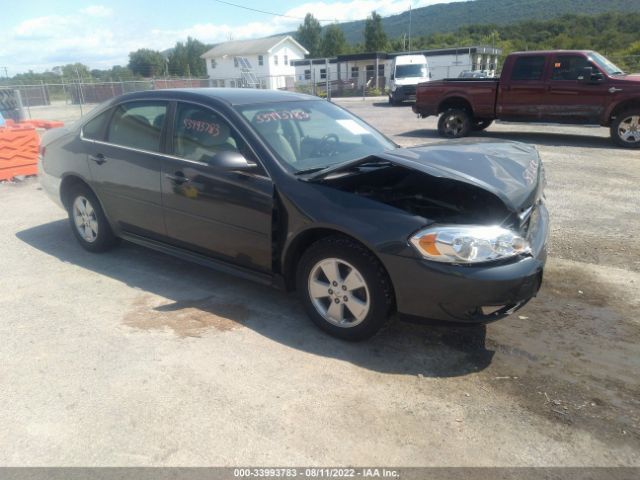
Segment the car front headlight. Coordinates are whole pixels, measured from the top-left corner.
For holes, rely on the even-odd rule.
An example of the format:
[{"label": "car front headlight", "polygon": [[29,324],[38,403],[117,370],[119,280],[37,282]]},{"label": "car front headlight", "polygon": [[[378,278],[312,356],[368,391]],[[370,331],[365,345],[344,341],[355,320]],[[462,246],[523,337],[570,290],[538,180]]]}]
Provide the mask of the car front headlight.
[{"label": "car front headlight", "polygon": [[528,241],[515,232],[498,226],[462,226],[434,226],[420,231],[410,238],[411,243],[426,259],[439,262],[452,263],[473,264],[504,259],[532,252]]}]

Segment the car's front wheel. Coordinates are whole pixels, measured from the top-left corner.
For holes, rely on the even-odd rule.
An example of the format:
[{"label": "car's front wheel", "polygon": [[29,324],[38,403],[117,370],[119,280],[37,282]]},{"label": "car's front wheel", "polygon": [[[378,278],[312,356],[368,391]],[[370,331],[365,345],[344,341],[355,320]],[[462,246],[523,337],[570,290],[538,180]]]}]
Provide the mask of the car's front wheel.
[{"label": "car's front wheel", "polygon": [[95,194],[87,187],[82,185],[78,185],[69,192],[67,204],[70,224],[73,232],[82,247],[91,252],[100,252],[108,250],[115,245],[117,239],[113,233]]},{"label": "car's front wheel", "polygon": [[628,148],[640,148],[640,111],[628,111],[621,112],[612,123],[610,129],[611,136],[613,140],[617,145]]},{"label": "car's front wheel", "polygon": [[459,138],[467,136],[471,131],[473,124],[473,120],[471,114],[466,109],[458,108],[450,108],[441,114],[438,123],[438,132],[440,136],[447,138]]},{"label": "car's front wheel", "polygon": [[316,325],[333,336],[352,341],[362,340],[373,336],[387,322],[393,307],[393,290],[387,274],[377,258],[365,247],[347,237],[333,236],[318,241],[309,247],[300,260],[297,270],[297,289],[308,314]]}]

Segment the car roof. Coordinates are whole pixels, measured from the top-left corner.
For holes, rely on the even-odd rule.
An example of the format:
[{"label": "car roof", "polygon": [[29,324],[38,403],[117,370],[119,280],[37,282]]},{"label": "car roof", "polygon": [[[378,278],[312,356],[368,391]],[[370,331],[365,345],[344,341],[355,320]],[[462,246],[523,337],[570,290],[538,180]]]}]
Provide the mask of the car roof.
[{"label": "car roof", "polygon": [[591,50],[533,50],[531,51],[521,51],[513,52],[509,55],[518,56],[536,55],[565,54],[584,54],[588,55],[595,52]]},{"label": "car roof", "polygon": [[142,99],[164,98],[171,97],[178,100],[182,99],[186,100],[191,99],[213,99],[224,102],[233,106],[276,102],[280,102],[305,100],[320,100],[319,97],[286,91],[249,88],[183,88],[179,89],[163,89],[138,92],[127,94],[121,98],[126,97],[127,100]]}]

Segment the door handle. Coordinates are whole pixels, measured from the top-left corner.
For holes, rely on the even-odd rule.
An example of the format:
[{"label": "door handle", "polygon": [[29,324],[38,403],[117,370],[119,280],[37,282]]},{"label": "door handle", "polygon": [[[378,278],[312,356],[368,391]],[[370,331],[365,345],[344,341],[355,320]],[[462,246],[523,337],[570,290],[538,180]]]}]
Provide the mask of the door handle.
[{"label": "door handle", "polygon": [[174,174],[165,174],[165,177],[171,181],[179,185],[184,183],[188,181],[188,179],[184,174],[183,172],[179,171]]},{"label": "door handle", "polygon": [[89,159],[94,162],[98,165],[101,165],[105,163],[106,162],[106,158],[105,157],[102,153],[99,153],[95,155],[89,155]]},{"label": "door handle", "polygon": [[612,87],[608,89],[608,92],[612,94],[614,93],[623,91],[623,89],[614,87]]}]

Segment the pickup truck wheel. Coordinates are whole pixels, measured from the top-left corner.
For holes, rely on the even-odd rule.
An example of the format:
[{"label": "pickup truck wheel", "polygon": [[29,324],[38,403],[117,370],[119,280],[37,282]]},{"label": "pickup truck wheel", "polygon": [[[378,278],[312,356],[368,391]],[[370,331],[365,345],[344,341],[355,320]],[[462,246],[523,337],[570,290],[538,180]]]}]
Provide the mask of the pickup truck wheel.
[{"label": "pickup truck wheel", "polygon": [[493,120],[475,120],[472,129],[475,131],[482,131],[489,127],[493,122]]},{"label": "pickup truck wheel", "polygon": [[303,255],[298,264],[296,277],[297,289],[307,313],[313,322],[320,328],[331,335],[345,340],[354,341],[364,340],[374,335],[387,322],[393,307],[393,290],[388,275],[378,260],[368,249],[347,237],[332,236],[320,240],[310,246]]},{"label": "pickup truck wheel", "polygon": [[471,114],[466,109],[452,108],[442,113],[438,122],[438,132],[440,136],[447,138],[459,138],[467,136],[472,129],[473,121]]},{"label": "pickup truck wheel", "polygon": [[625,111],[618,115],[611,125],[611,130],[610,131],[612,139],[617,145],[627,148],[640,148],[640,111]]}]

